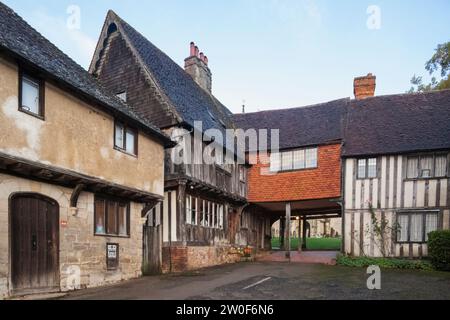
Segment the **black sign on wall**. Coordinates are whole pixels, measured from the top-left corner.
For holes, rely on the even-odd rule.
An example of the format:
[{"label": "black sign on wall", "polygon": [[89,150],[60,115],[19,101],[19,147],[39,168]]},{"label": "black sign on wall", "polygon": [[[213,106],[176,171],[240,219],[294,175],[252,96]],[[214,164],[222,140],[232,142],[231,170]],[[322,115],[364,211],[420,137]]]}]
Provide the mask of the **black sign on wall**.
[{"label": "black sign on wall", "polygon": [[119,265],[119,244],[111,243],[107,243],[106,246],[106,252],[107,270],[117,270]]}]

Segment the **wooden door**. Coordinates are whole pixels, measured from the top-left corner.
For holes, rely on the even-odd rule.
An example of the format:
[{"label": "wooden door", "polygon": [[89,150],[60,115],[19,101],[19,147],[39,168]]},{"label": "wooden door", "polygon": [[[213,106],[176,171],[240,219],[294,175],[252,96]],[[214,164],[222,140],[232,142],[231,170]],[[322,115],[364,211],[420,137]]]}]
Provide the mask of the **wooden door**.
[{"label": "wooden door", "polygon": [[35,194],[18,194],[11,199],[11,276],[13,291],[18,292],[35,292],[59,289],[59,207],[56,202],[48,198]]},{"label": "wooden door", "polygon": [[147,219],[147,223],[144,225],[143,232],[143,271],[144,275],[156,275],[162,273],[162,236],[161,213],[161,205],[158,205],[157,208],[153,208]]}]

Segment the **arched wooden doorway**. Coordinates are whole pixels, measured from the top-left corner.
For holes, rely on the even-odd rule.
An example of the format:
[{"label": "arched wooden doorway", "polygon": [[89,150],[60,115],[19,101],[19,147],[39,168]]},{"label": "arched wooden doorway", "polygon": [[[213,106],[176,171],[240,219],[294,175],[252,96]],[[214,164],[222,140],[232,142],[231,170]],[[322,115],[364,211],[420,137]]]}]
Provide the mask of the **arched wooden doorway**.
[{"label": "arched wooden doorway", "polygon": [[10,197],[10,216],[11,226],[10,230],[11,256],[11,275],[12,289],[15,293],[20,292],[34,292],[54,290],[59,290],[59,206],[57,202],[40,194],[26,193],[18,193]]}]

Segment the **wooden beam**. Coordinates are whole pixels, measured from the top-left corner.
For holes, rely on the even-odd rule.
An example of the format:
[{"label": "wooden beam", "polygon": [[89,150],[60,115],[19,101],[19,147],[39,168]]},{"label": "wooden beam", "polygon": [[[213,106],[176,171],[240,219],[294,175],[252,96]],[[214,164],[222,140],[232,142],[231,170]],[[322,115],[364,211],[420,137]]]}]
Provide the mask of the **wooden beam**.
[{"label": "wooden beam", "polygon": [[12,170],[14,171],[23,169],[25,167],[23,163],[18,162],[14,162],[14,163],[7,165],[7,169]]},{"label": "wooden beam", "polygon": [[300,212],[299,215],[318,215],[318,214],[322,215],[328,213],[336,213],[336,214],[341,212],[341,208],[322,208],[324,209],[319,209],[301,210],[297,210],[297,212]]},{"label": "wooden beam", "polygon": [[146,217],[149,212],[154,208],[155,208],[159,201],[153,201],[146,203],[146,204],[142,211],[141,216],[142,218]]},{"label": "wooden beam", "polygon": [[302,249],[305,250],[307,249],[307,245],[306,241],[307,237],[307,222],[305,216],[302,221],[303,228],[302,237]]},{"label": "wooden beam", "polygon": [[7,165],[6,166],[5,172],[28,178],[73,188],[80,184],[86,185],[86,190],[94,192],[103,192],[112,194],[116,194],[120,193],[129,198],[133,197],[138,199],[142,202],[146,202],[154,200],[162,200],[163,196],[151,193],[141,190],[121,185],[95,177],[90,176],[66,169],[36,162],[30,160],[17,157],[0,152],[0,163]]},{"label": "wooden beam", "polygon": [[86,186],[83,184],[78,184],[73,191],[70,200],[70,205],[72,208],[76,208],[79,196],[83,190],[84,190]]}]

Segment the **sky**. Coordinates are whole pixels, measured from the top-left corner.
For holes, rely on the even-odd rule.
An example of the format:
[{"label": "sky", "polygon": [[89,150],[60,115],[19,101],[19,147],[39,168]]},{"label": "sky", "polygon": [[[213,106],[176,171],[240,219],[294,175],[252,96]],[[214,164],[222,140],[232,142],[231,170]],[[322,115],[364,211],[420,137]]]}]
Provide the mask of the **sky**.
[{"label": "sky", "polygon": [[304,106],[353,96],[353,78],[371,73],[377,76],[377,95],[403,93],[410,88],[410,80],[415,73],[429,79],[424,67],[439,43],[450,41],[450,0],[369,0],[198,0],[194,1],[178,0],[88,0],[1,0],[14,10],[36,29],[87,70],[108,9],[112,9],[120,16],[162,50],[182,67],[189,52],[189,43],[193,40],[208,57],[213,77],[213,94],[233,112],[241,112],[244,102],[246,113],[272,109]]}]

